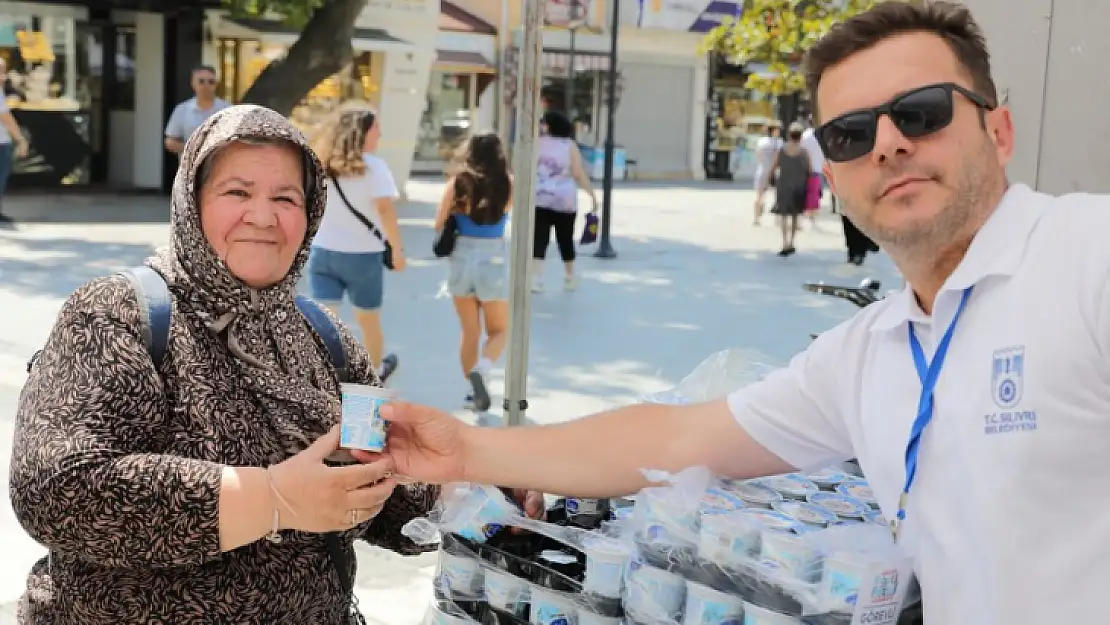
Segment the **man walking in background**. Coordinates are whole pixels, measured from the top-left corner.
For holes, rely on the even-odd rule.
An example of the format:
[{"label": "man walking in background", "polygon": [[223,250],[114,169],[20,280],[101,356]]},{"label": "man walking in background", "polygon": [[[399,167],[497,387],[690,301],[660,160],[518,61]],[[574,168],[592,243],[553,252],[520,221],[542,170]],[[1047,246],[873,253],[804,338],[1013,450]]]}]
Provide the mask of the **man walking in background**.
[{"label": "man walking in background", "polygon": [[188,139],[197,128],[213,114],[230,106],[230,103],[215,96],[217,81],[216,70],[210,66],[198,66],[191,73],[191,87],[194,93],[194,97],[178,104],[173,111],[165,129],[165,146],[168,151],[180,155]]}]

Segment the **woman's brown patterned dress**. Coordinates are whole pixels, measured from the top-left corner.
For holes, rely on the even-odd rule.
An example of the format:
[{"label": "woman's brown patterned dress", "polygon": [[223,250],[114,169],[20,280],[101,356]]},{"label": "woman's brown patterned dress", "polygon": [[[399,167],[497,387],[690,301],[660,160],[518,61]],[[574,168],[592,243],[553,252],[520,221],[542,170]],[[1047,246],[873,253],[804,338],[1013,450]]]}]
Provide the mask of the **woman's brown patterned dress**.
[{"label": "woman's brown patterned dress", "polygon": [[[347,601],[321,535],[288,531],[279,545],[263,539],[228,553],[220,553],[218,523],[221,466],[267,466],[294,455],[338,421],[338,380],[319,339],[294,306],[294,288],[323,211],[325,197],[320,166],[298,132],[276,113],[257,107],[233,107],[210,118],[187,144],[174,188],[171,245],[150,262],[165,277],[173,295],[173,323],[166,361],[156,368],[142,339],[143,319],[128,281],[121,277],[100,278],[82,287],[68,299],[21,395],[9,488],[16,515],[29,534],[50,549],[50,556],[34,565],[19,612],[20,622],[39,624],[239,623],[342,624]],[[249,289],[234,279],[203,237],[196,200],[196,176],[201,164],[221,146],[242,139],[291,142],[303,152],[309,229],[296,261],[283,282],[265,289]],[[439,492],[430,486],[399,487],[377,519],[343,534],[349,550],[356,537],[405,554],[422,550],[399,534],[403,523],[428,511]],[[363,347],[343,328],[351,381],[378,384]]]}]

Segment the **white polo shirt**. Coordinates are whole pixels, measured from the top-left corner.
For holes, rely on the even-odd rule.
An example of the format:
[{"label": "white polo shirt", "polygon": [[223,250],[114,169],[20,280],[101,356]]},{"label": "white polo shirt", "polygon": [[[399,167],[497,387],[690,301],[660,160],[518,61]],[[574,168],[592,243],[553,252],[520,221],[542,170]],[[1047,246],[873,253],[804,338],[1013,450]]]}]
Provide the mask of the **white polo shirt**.
[{"label": "white polo shirt", "polygon": [[858,457],[887,519],[895,516],[905,476],[905,452],[921,389],[909,346],[908,322],[912,321],[928,361],[952,319],[965,287],[975,287],[956,329],[935,392],[935,413],[920,442],[916,480],[911,490],[900,542],[914,558],[929,625],[1029,625],[1106,622],[1110,597],[1110,273],[1110,196],[1075,194],[1055,198],[1015,184],[974,240],[967,254],[939,294],[932,319],[924,316],[909,289],[871,306],[819,338],[784,369],[730,396],[728,402],[737,420],[757,441],[792,465],[804,469]]}]

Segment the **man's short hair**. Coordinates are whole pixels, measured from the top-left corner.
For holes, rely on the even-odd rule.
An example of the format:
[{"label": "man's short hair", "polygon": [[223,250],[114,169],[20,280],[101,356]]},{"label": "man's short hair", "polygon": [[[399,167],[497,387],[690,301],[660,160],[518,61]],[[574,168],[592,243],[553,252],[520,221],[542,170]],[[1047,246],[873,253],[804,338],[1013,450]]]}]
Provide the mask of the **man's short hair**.
[{"label": "man's short hair", "polygon": [[207,72],[215,75],[216,71],[214,67],[210,65],[198,65],[193,67],[191,71],[192,75],[198,72]]},{"label": "man's short hair", "polygon": [[853,55],[868,49],[894,35],[918,32],[936,35],[945,41],[971,82],[972,90],[982,96],[992,105],[997,105],[997,91],[991,73],[990,58],[984,35],[967,7],[962,4],[940,0],[887,0],[870,9],[836,25],[808,51],[803,66],[815,118],[820,119],[817,97],[818,86],[825,71]]}]

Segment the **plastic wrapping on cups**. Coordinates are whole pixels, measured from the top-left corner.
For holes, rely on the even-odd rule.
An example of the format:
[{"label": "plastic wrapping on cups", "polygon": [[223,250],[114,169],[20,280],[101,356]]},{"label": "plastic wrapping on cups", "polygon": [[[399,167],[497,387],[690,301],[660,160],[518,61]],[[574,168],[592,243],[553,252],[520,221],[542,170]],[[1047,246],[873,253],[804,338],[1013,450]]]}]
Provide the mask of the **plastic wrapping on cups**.
[{"label": "plastic wrapping on cups", "polygon": [[895,623],[913,573],[909,561],[893,542],[888,529],[876,523],[845,524],[854,516],[840,517],[817,503],[832,497],[846,514],[862,516],[869,506],[838,493],[821,492],[804,476],[780,476],[780,489],[793,496],[775,502],[775,509],[750,506],[721,511],[704,505],[704,500],[719,501],[715,488],[735,493],[750,485],[765,486],[769,480],[746,482],[713,478],[704,467],[671,476],[656,472],[645,472],[656,484],[638,494],[631,530],[636,551],[626,581],[625,610],[633,622],[654,625],[694,625],[733,622],[738,605],[735,601],[713,600],[731,597],[753,606],[751,623],[844,624],[863,622]]},{"label": "plastic wrapping on cups", "polygon": [[724,396],[731,392],[761,379],[778,367],[755,362],[750,351],[737,349],[719,351],[705,359],[688,375],[674,387],[642,397],[644,402],[677,405],[696,403],[713,400]]}]

